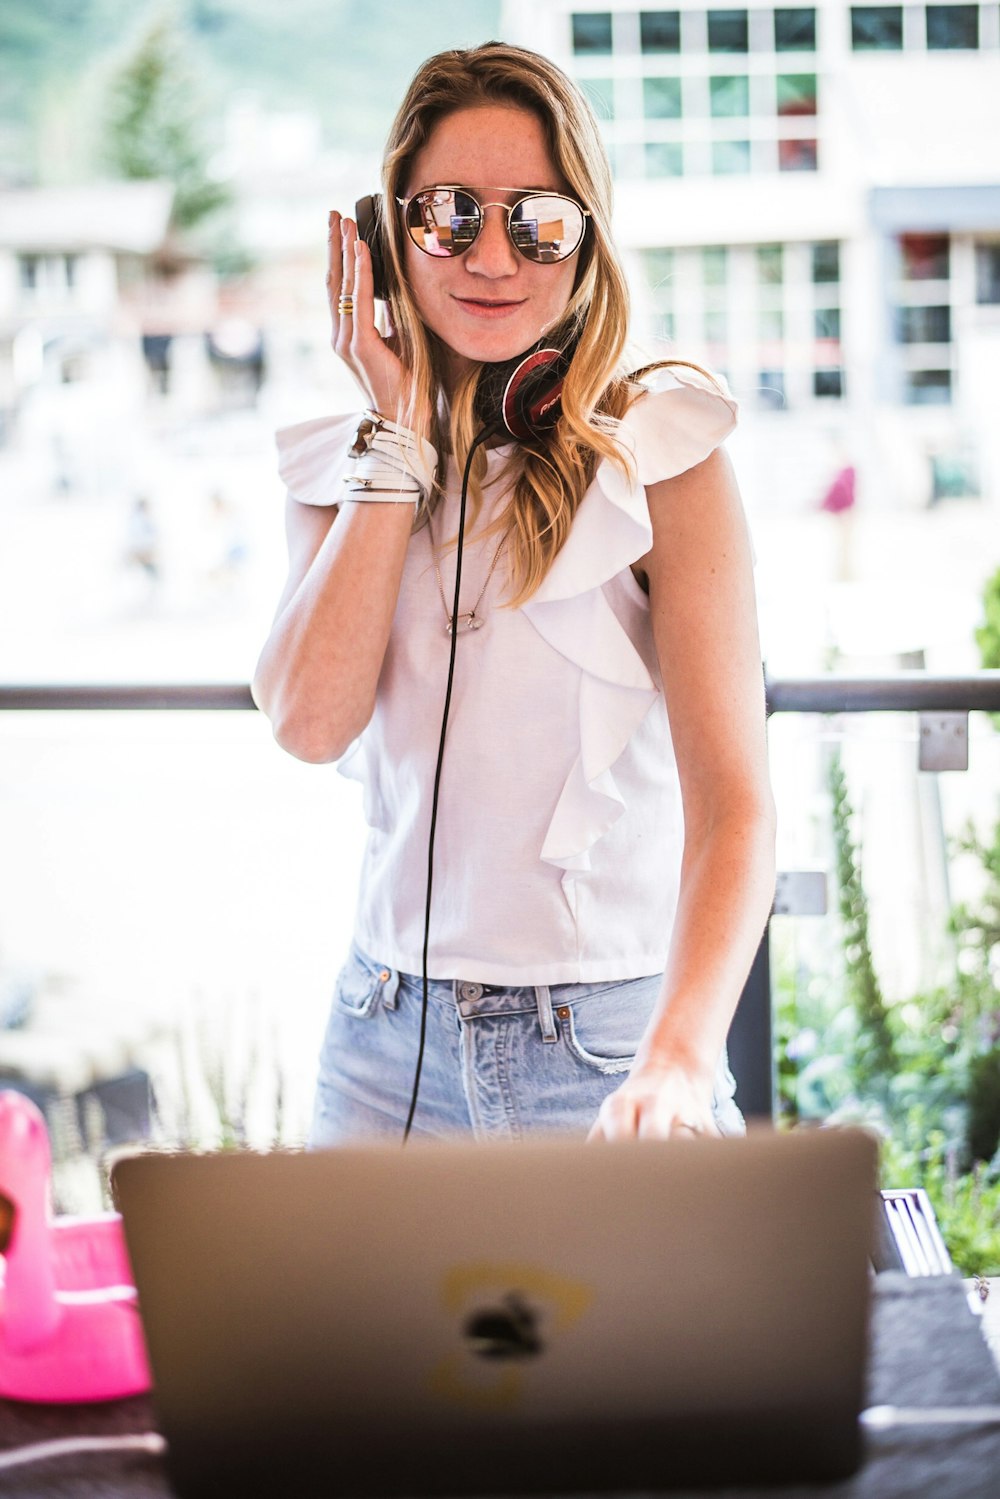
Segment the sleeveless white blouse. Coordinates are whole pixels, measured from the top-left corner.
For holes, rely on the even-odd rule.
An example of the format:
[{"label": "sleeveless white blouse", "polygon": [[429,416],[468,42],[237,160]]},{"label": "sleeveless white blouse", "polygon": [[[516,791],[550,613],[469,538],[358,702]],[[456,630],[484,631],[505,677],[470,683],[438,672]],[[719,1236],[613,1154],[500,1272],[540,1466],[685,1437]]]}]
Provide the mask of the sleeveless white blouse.
[{"label": "sleeveless white blouse", "polygon": [[[509,985],[621,980],[658,973],[664,968],[676,903],[683,836],[680,790],[646,597],[630,568],[653,544],[645,485],[677,475],[705,459],[735,426],[736,402],[695,370],[677,366],[659,371],[617,427],[617,440],[633,462],[634,481],[607,460],[600,462],[564,545],[537,592],[519,609],[504,608],[505,572],[502,552],[479,607],[482,628],[459,635],[436,834],[428,976]],[[421,972],[431,798],[451,643],[446,624],[453,596],[460,476],[453,466],[432,523],[447,611],[441,597],[428,528],[412,536],[372,720],[339,764],[340,772],[363,782],[368,835],[356,918],[355,941],[373,959],[407,973]],[[306,504],[336,504],[359,413],[298,424],[278,433],[279,470],[293,498]],[[487,578],[499,539],[481,534],[506,500],[503,471],[510,447],[489,451],[484,504],[464,553],[461,610],[471,610]]]}]

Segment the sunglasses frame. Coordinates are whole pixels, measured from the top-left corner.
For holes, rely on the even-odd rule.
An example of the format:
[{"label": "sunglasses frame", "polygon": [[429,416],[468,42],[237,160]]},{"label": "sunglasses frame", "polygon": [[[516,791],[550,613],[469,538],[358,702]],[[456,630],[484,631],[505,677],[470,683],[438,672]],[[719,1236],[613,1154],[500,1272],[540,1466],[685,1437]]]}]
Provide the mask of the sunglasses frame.
[{"label": "sunglasses frame", "polygon": [[[508,240],[520,256],[531,264],[554,265],[565,263],[578,253],[586,238],[587,222],[592,214],[567,193],[517,187],[492,186],[488,190],[519,195],[513,203],[482,202],[474,191],[464,185],[440,183],[424,186],[406,198],[397,196],[395,200],[402,210],[403,226],[410,241],[420,252],[435,260],[458,259],[477,242],[485,226],[485,210],[493,205],[506,211],[506,229]],[[480,224],[473,239],[460,249],[444,255],[426,249],[413,238],[406,218],[410,204],[423,195],[436,192],[463,193],[476,204],[480,215]],[[517,243],[511,230],[513,212],[524,202],[532,198],[550,198],[568,202],[578,209],[583,219],[583,225],[579,240],[571,251],[555,260],[545,261],[529,256]]]}]

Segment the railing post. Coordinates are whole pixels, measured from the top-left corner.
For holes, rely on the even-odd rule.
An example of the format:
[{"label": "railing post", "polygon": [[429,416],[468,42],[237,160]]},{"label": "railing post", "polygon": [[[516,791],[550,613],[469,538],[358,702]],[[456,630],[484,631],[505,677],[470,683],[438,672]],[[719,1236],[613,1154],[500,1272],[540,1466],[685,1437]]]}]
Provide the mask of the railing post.
[{"label": "railing post", "polygon": [[775,1078],[769,948],[770,921],[768,922],[748,976],[729,1032],[728,1047],[730,1064],[737,1082],[736,1102],[746,1117],[772,1120],[775,1106]]}]

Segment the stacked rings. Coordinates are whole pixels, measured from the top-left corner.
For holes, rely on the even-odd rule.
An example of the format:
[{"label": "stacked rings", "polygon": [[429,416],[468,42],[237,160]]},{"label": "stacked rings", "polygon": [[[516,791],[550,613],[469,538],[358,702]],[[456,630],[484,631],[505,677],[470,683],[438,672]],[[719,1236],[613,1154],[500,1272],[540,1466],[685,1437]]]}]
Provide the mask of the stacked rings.
[{"label": "stacked rings", "polygon": [[343,295],[338,299],[337,311],[339,316],[353,316],[354,308],[353,296],[347,295]]}]

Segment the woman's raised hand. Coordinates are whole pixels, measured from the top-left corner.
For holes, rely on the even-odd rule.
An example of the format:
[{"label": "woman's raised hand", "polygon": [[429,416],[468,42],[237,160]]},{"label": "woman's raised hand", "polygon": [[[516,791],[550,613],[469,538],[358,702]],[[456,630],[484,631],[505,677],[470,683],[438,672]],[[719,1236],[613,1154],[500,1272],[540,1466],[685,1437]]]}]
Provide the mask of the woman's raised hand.
[{"label": "woman's raised hand", "polygon": [[[333,210],[329,216],[328,267],[326,281],[332,327],[332,348],[354,375],[370,407],[391,420],[408,411],[410,394],[408,373],[398,356],[376,328],[372,265],[369,248],[358,236],[356,224]],[[352,310],[341,311],[342,298],[354,303]]]}]

